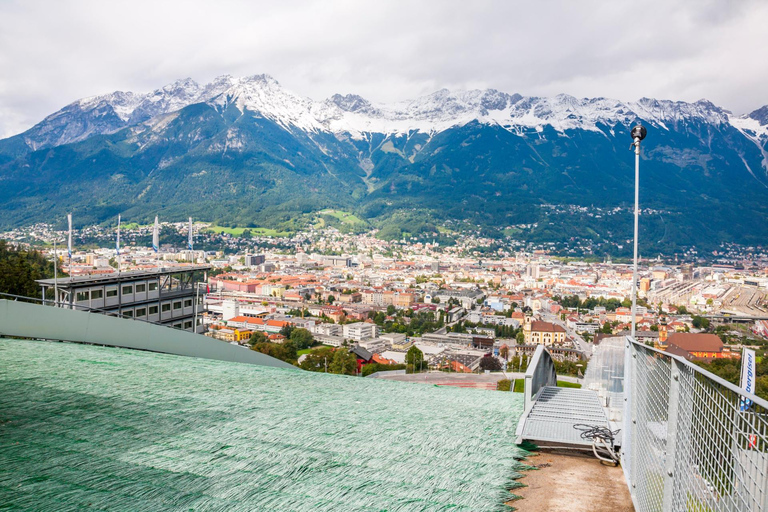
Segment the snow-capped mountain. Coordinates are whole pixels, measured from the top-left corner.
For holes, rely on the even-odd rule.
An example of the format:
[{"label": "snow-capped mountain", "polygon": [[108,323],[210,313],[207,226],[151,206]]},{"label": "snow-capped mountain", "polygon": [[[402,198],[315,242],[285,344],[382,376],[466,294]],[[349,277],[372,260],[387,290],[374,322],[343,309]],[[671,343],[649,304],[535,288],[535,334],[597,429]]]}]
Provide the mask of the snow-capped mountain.
[{"label": "snow-capped mountain", "polygon": [[585,208],[622,208],[633,200],[633,157],[627,150],[631,125],[643,121],[649,133],[643,147],[642,203],[657,212],[644,220],[655,244],[712,244],[735,241],[758,245],[768,240],[768,223],[755,221],[768,217],[768,106],[738,117],[704,99],[693,103],[645,98],[636,101],[568,96],[529,97],[492,90],[440,91],[411,100],[384,105],[350,93],[317,101],[289,91],[267,74],[244,77],[221,76],[207,85],[184,79],[149,93],[119,92],[75,101],[21,134],[0,141],[0,182],[5,192],[0,204],[0,227],[41,220],[73,210],[89,222],[101,222],[119,213],[142,220],[159,209],[170,216],[293,229],[295,219],[329,208],[351,209],[372,222],[402,222],[392,237],[425,229],[425,217],[470,221],[476,226],[537,225],[531,235],[541,241],[594,237],[615,239],[624,247],[632,226],[600,212],[570,213],[555,223],[548,216],[554,204],[564,212],[586,212]]},{"label": "snow-capped mountain", "polygon": [[117,91],[112,93],[80,99],[49,116],[20,136],[31,150],[35,150],[84,140],[93,135],[114,133],[120,129],[149,120],[158,115],[177,111],[191,104],[203,102],[220,95],[224,91],[232,87],[234,80],[231,76],[223,76],[204,86],[189,78],[178,80],[159,89],[148,93],[138,93]]},{"label": "snow-capped mountain", "polygon": [[202,86],[190,78],[179,80],[149,93],[117,92],[78,100],[46,118],[20,136],[31,151],[84,140],[93,135],[113,133],[122,128],[142,123],[159,115],[177,111],[191,104],[206,102],[219,107],[230,105],[259,114],[288,129],[346,134],[360,140],[366,133],[405,134],[415,131],[433,134],[474,121],[501,126],[514,133],[541,131],[546,125],[560,132],[572,130],[609,131],[619,124],[626,126],[640,119],[664,129],[675,128],[678,124],[693,121],[717,125],[736,119],[735,125],[746,128],[752,120],[766,127],[766,108],[741,118],[732,118],[728,112],[705,100],[689,103],[644,98],[632,103],[606,98],[577,98],[564,94],[551,97],[524,97],[518,94],[508,94],[491,89],[454,92],[444,89],[417,99],[390,104],[376,104],[356,95],[335,95],[323,101],[315,101],[286,90],[272,77],[265,75],[236,78],[226,75]]}]

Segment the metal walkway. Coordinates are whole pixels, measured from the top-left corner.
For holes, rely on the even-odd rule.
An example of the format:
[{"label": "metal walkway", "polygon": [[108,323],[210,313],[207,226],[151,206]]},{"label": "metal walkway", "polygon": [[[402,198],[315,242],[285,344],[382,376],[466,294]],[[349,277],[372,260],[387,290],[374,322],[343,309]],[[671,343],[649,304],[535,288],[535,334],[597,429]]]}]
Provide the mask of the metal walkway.
[{"label": "metal walkway", "polygon": [[517,434],[519,443],[525,440],[539,444],[544,443],[555,443],[559,445],[592,446],[592,440],[580,438],[581,431],[575,429],[573,425],[582,424],[593,426],[609,427],[609,422],[596,392],[590,390],[563,388],[548,386],[542,388],[537,398],[528,412],[521,417]]}]

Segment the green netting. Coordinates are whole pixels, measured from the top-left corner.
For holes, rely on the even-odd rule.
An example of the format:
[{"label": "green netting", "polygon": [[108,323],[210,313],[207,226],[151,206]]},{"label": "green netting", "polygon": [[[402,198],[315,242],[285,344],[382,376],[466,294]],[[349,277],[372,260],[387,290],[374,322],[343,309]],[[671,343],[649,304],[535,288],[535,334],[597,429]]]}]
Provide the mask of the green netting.
[{"label": "green netting", "polygon": [[110,510],[143,511],[175,510],[278,511],[466,511],[503,510],[522,465],[518,460],[527,453],[514,445],[514,430],[523,407],[520,397],[510,393],[441,387],[302,372],[117,349],[57,343],[0,339],[0,510]]}]

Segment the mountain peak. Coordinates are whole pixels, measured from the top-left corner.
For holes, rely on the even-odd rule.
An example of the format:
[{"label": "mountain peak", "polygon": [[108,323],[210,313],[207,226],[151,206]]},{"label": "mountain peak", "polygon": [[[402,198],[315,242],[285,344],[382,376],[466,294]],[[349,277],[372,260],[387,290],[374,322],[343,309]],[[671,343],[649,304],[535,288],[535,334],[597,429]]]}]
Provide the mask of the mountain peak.
[{"label": "mountain peak", "polygon": [[748,118],[758,121],[761,126],[764,126],[768,125],[768,105],[767,105],[755,110],[747,115]]},{"label": "mountain peak", "polygon": [[348,112],[364,112],[369,111],[373,108],[370,102],[359,95],[351,94],[342,95],[338,94],[335,94],[328,100],[337,106],[341,109]]}]

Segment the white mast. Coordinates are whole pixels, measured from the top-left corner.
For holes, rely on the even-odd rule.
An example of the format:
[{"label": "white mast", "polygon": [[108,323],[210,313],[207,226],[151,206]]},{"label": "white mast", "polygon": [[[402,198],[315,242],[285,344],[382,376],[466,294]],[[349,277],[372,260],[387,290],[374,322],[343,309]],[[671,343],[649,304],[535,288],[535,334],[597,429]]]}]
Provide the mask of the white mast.
[{"label": "white mast", "polygon": [[68,270],[70,279],[71,281],[72,275],[71,263],[72,259],[72,215],[70,212],[67,216],[68,222],[68,256],[69,266]]},{"label": "white mast", "polygon": [[156,216],[155,219],[153,234],[152,245],[154,252],[157,253],[159,252],[159,227],[158,216]]},{"label": "white mast", "polygon": [[116,252],[118,267],[118,273],[122,272],[121,271],[121,265],[120,242],[120,234],[121,220],[121,216],[119,213],[118,218],[117,232],[116,243]]},{"label": "white mast", "polygon": [[54,291],[55,297],[54,306],[58,308],[58,277],[57,273],[58,261],[57,249],[56,245],[58,233],[54,230],[54,238],[53,242],[54,246]]},{"label": "white mast", "polygon": [[189,217],[188,241],[188,248],[191,252],[193,249],[193,228],[192,219],[193,218]]}]

